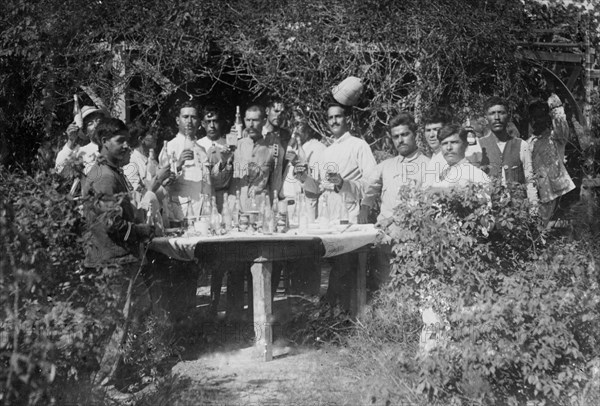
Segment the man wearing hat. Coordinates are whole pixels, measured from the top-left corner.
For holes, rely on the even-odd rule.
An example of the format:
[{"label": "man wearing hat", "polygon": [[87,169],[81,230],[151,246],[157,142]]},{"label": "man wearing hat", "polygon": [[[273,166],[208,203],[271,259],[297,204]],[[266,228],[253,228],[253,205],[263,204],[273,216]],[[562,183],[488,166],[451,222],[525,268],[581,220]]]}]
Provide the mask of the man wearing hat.
[{"label": "man wearing hat", "polygon": [[71,159],[81,159],[83,162],[83,173],[87,174],[92,166],[96,161],[99,152],[96,143],[90,142],[90,138],[101,118],[105,116],[102,110],[92,106],[84,106],[81,110],[81,114],[83,121],[82,129],[74,122],[69,125],[66,131],[68,139],[65,145],[57,155],[55,163],[55,168],[58,174],[65,174],[64,171]]}]

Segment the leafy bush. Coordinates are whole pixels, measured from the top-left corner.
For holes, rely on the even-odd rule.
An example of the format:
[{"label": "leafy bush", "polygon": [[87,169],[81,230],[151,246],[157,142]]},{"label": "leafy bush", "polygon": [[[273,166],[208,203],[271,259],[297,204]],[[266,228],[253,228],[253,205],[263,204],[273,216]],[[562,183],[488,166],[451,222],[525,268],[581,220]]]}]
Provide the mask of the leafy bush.
[{"label": "leafy bush", "polygon": [[[377,320],[387,327],[390,307],[398,306],[400,300],[404,309],[432,307],[442,320],[436,330],[437,344],[429,353],[404,351],[409,355],[417,354],[413,390],[427,394],[429,399],[458,404],[518,404],[529,400],[548,401],[557,404],[571,404],[585,401],[584,393],[593,388],[592,370],[597,367],[599,347],[600,294],[597,265],[598,251],[584,240],[574,241],[546,234],[530,211],[522,189],[496,185],[491,192],[475,187],[442,195],[410,190],[404,191],[393,218],[380,225],[394,245],[392,289],[384,290],[376,302],[365,331],[357,333],[351,340],[371,344],[373,336],[382,336]],[[414,330],[414,317],[403,316],[397,328],[384,330],[388,342],[406,340],[405,331]],[[406,375],[400,380],[400,372],[388,368],[382,375],[390,375],[388,393],[406,393],[397,382],[406,382]],[[379,359],[391,359],[386,354],[379,353]],[[415,334],[412,343],[416,343],[419,334]]]},{"label": "leafy bush", "polygon": [[[10,173],[0,168],[0,188],[3,192],[0,202],[0,303],[1,307],[0,324],[0,398],[7,404],[48,404],[53,402],[66,403],[64,388],[68,386],[76,403],[86,403],[91,395],[86,382],[90,374],[97,369],[104,343],[116,321],[122,317],[113,286],[120,286],[125,275],[116,267],[97,270],[83,267],[84,223],[80,203],[63,193],[69,184],[52,174],[39,173],[32,177],[22,172]],[[161,320],[152,319],[132,331],[135,336],[142,337],[153,347],[142,353],[139,347],[127,346],[125,356],[129,364],[141,366],[141,371],[149,371],[166,354],[161,339],[168,339],[169,324]],[[77,393],[72,387],[80,387],[88,393]]]}]

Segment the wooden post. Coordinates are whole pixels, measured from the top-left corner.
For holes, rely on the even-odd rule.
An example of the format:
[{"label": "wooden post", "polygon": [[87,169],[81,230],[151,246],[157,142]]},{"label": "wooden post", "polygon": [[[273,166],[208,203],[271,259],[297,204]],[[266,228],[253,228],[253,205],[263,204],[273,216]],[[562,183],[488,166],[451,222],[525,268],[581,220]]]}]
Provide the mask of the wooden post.
[{"label": "wooden post", "polygon": [[366,303],[366,287],[367,261],[368,249],[364,248],[358,251],[358,263],[356,269],[354,285],[355,291],[351,298],[351,309],[350,309],[352,317],[359,317],[363,314]]},{"label": "wooden post", "polygon": [[260,358],[265,361],[271,361],[273,356],[272,339],[272,328],[271,324],[272,316],[271,278],[272,270],[272,262],[261,256],[255,260],[251,268],[253,283],[253,305],[254,317],[255,339],[255,347]]}]

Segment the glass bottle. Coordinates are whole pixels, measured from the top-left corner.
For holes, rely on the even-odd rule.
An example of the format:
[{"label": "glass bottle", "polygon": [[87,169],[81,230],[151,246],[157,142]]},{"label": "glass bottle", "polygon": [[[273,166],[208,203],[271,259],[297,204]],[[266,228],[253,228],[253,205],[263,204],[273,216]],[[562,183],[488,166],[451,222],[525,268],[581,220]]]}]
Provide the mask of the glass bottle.
[{"label": "glass bottle", "polygon": [[329,225],[329,220],[330,222],[329,215],[330,215],[328,206],[327,197],[328,197],[326,193],[323,193],[319,198],[319,215],[318,220],[321,227],[322,228],[327,228]]},{"label": "glass bottle", "polygon": [[149,150],[148,161],[147,165],[148,179],[150,179],[156,176],[157,165],[156,154],[154,148],[150,148]]},{"label": "glass bottle", "polygon": [[270,200],[267,194],[265,192],[265,199],[263,203],[263,213],[262,217],[263,221],[262,225],[263,233],[266,234],[272,234],[275,229],[274,225],[275,221],[270,203]]},{"label": "glass bottle", "polygon": [[300,231],[305,232],[308,228],[309,222],[310,224],[308,210],[309,210],[305,195],[302,192],[299,196],[298,211],[298,223]]},{"label": "glass bottle", "polygon": [[340,224],[349,224],[349,215],[348,210],[346,204],[346,197],[345,193],[341,193],[340,195],[341,199],[340,218]]},{"label": "glass bottle", "polygon": [[240,112],[240,106],[236,106],[235,125],[234,123],[237,134],[238,139],[242,138],[243,126],[243,125]]},{"label": "glass bottle", "polygon": [[238,192],[237,190],[236,195],[236,196],[231,213],[232,217],[233,225],[234,229],[239,227],[239,217],[241,209],[240,194],[239,190]]},{"label": "glass bottle", "polygon": [[216,198],[217,197],[212,196],[211,201],[211,205],[210,224],[212,231],[213,235],[219,235],[221,227],[220,228],[221,223],[221,219],[217,209]]},{"label": "glass bottle", "polygon": [[232,219],[231,210],[229,206],[228,195],[229,194],[225,193],[224,198],[221,216],[222,218],[222,226],[226,233],[230,232],[233,225]]}]

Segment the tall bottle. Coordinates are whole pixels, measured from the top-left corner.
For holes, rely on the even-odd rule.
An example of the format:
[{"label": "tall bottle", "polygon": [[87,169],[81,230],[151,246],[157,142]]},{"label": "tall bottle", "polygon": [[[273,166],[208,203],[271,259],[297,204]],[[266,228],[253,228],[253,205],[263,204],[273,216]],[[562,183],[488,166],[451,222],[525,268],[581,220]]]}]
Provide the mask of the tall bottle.
[{"label": "tall bottle", "polygon": [[307,155],[304,149],[303,149],[301,140],[300,136],[296,136],[296,143],[298,154],[298,163],[301,164],[308,164],[308,160]]},{"label": "tall bottle", "polygon": [[233,225],[231,210],[229,206],[228,195],[226,192],[224,195],[223,207],[222,210],[222,215],[221,213],[223,227],[225,231],[226,232],[230,232]]},{"label": "tall bottle", "polygon": [[211,206],[210,224],[213,234],[218,235],[220,234],[221,224],[221,219],[217,209],[216,198],[215,196],[212,196],[211,203],[212,208]]},{"label": "tall bottle", "polygon": [[261,225],[262,227],[265,210],[265,206],[267,199],[267,192],[262,192],[262,194],[258,202],[258,216],[257,223]]},{"label": "tall bottle", "polygon": [[304,193],[301,193],[299,197],[298,210],[298,223],[300,231],[305,232],[308,228],[310,222],[309,218],[310,218],[308,210],[309,208]]},{"label": "tall bottle", "polygon": [[341,199],[340,219],[340,224],[349,224],[349,213],[346,204],[346,197],[345,193],[341,193],[340,195]]},{"label": "tall bottle", "polygon": [[275,220],[270,203],[269,197],[265,191],[264,196],[262,220],[263,220],[262,227],[264,234],[272,234],[275,229]]},{"label": "tall bottle", "polygon": [[148,179],[150,179],[156,176],[157,166],[157,162],[155,150],[154,148],[150,148],[149,150],[148,161],[147,165]]},{"label": "tall bottle", "polygon": [[83,129],[83,119],[82,114],[79,103],[78,98],[76,94],[73,95],[74,101],[74,106],[73,110],[74,120],[75,124],[81,129]]},{"label": "tall bottle", "polygon": [[238,190],[236,193],[236,197],[234,203],[231,214],[234,228],[240,227],[239,226],[239,217],[241,209],[240,193]]},{"label": "tall bottle", "polygon": [[234,123],[237,134],[238,139],[242,138],[243,125],[241,116],[240,111],[240,105],[236,106],[235,125]]},{"label": "tall bottle", "polygon": [[329,217],[330,215],[328,206],[327,197],[326,193],[323,193],[319,198],[319,215],[318,219],[319,223],[322,228],[327,228],[329,225],[330,218]]}]

